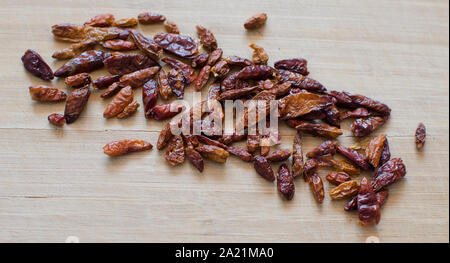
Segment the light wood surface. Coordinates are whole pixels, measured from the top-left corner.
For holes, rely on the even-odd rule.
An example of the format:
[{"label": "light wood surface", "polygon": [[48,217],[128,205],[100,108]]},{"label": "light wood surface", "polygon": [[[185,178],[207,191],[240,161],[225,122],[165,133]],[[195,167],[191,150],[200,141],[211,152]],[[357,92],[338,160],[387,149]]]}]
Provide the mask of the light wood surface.
[{"label": "light wood surface", "polygon": [[[365,242],[368,237],[375,236],[382,242],[449,242],[449,236],[449,28],[449,1],[411,0],[287,1],[161,1],[134,1],[98,0],[94,1],[4,0],[0,9],[0,91],[0,242],[64,242],[68,236],[77,236],[81,242]],[[170,168],[159,151],[154,150],[112,159],[103,154],[102,147],[106,142],[126,138],[141,138],[155,144],[163,122],[144,120],[142,109],[128,120],[105,120],[102,116],[106,102],[101,99],[98,92],[93,92],[87,108],[75,124],[56,129],[48,124],[47,115],[64,110],[64,103],[44,104],[32,102],[27,91],[30,84],[47,84],[24,70],[20,58],[27,48],[37,50],[55,70],[63,63],[51,59],[52,52],[69,44],[54,41],[50,31],[51,25],[63,22],[82,23],[96,14],[110,12],[120,19],[150,10],[161,13],[178,24],[183,34],[195,35],[195,25],[200,24],[212,29],[226,55],[252,56],[248,45],[253,42],[263,46],[269,54],[271,64],[278,59],[300,56],[308,59],[311,76],[324,84],[327,88],[361,93],[387,103],[392,109],[392,119],[375,134],[388,133],[393,157],[402,157],[409,171],[405,179],[391,186],[389,199],[382,209],[382,220],[378,226],[361,227],[357,223],[357,214],[342,211],[345,201],[332,201],[327,194],[323,205],[316,204],[307,184],[297,179],[295,197],[289,203],[278,195],[275,184],[269,183],[257,175],[252,166],[233,157],[224,165],[207,161],[204,173],[200,174],[188,163],[176,168]],[[268,12],[268,22],[264,28],[247,34],[242,23],[252,14],[261,11]],[[426,145],[422,152],[416,151],[413,136],[418,122],[424,122],[428,132]],[[282,125],[283,146],[291,148],[294,131]],[[319,138],[304,135],[304,150],[308,151],[321,142]],[[338,140],[347,146],[354,143],[346,121],[343,126],[346,132]],[[149,36],[164,29],[162,25],[138,27]],[[67,91],[61,79],[51,84]],[[94,78],[106,74],[104,69],[92,73]],[[136,92],[137,101],[141,102],[141,89]],[[326,183],[327,192],[331,187]]]}]

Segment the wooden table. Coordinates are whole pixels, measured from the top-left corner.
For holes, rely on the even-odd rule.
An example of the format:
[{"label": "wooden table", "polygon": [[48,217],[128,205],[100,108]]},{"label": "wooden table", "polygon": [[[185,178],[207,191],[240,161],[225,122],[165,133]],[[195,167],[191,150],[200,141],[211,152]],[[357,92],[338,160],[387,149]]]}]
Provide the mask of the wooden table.
[{"label": "wooden table", "polygon": [[[0,242],[64,242],[68,236],[75,236],[82,242],[363,242],[369,237],[376,237],[381,242],[449,242],[449,236],[449,27],[449,2],[424,0],[336,1],[289,0],[280,5],[277,1],[161,1],[86,1],[19,0],[6,2],[0,10],[0,77],[1,81],[0,130]],[[102,100],[99,92],[93,92],[87,108],[75,124],[56,129],[48,124],[47,115],[64,110],[64,103],[52,104],[34,103],[28,95],[28,86],[32,84],[49,84],[24,71],[20,58],[27,48],[37,50],[55,70],[63,63],[50,58],[54,50],[67,47],[67,43],[54,41],[50,31],[51,25],[63,22],[82,23],[100,12],[110,12],[120,19],[150,10],[160,12],[178,24],[183,34],[195,35],[195,25],[200,24],[212,29],[226,55],[252,56],[248,45],[253,42],[263,46],[269,54],[271,64],[278,59],[298,56],[308,59],[311,76],[331,89],[361,93],[386,103],[392,107],[392,117],[386,125],[373,135],[387,132],[393,157],[402,157],[407,166],[408,173],[405,179],[391,186],[389,199],[382,209],[382,220],[378,226],[361,227],[357,223],[357,214],[342,211],[345,201],[332,201],[328,195],[321,206],[315,202],[307,184],[297,179],[295,198],[289,202],[280,197],[274,184],[269,183],[256,174],[252,166],[231,156],[225,166],[207,161],[204,173],[200,174],[188,163],[176,168],[170,168],[159,151],[155,150],[112,159],[102,153],[102,146],[113,139],[140,138],[155,144],[163,122],[145,120],[141,107],[134,117],[124,120],[105,120],[102,116],[107,101]],[[259,11],[268,12],[269,20],[264,28],[248,33],[243,28],[244,19]],[[428,132],[426,145],[422,152],[416,151],[413,136],[418,122],[424,122]],[[345,132],[338,140],[345,145],[352,145],[355,141],[348,129],[350,121],[343,124]],[[294,131],[282,125],[283,147],[291,147]],[[307,152],[323,140],[304,135],[304,148]],[[164,29],[162,25],[138,27],[149,36]],[[62,79],[53,81],[52,85],[68,91]],[[91,73],[94,78],[105,74],[105,69]],[[141,101],[141,90],[136,93],[137,101]],[[326,183],[326,192],[332,188]]]}]

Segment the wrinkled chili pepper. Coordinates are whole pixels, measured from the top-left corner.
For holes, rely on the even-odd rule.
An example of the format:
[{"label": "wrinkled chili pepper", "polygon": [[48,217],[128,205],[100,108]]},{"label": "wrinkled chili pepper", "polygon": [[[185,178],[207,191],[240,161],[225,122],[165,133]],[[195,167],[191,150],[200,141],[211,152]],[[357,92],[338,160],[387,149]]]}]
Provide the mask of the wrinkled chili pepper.
[{"label": "wrinkled chili pepper", "polygon": [[64,115],[67,124],[70,124],[76,121],[85,107],[88,101],[91,92],[90,91],[89,87],[82,87],[84,88],[79,88],[72,91],[72,93],[68,96],[65,107]]},{"label": "wrinkled chili pepper", "polygon": [[162,48],[166,51],[174,54],[178,56],[186,58],[195,55],[198,51],[198,45],[196,41],[192,38],[188,36],[185,36],[177,34],[164,33],[160,33],[154,36],[154,41]]},{"label": "wrinkled chili pepper", "polygon": [[102,51],[96,50],[89,50],[91,51],[86,51],[82,53],[62,66],[57,70],[53,73],[57,77],[65,77],[73,75],[78,73],[89,72],[103,67],[103,60],[110,56],[110,53],[106,53]]},{"label": "wrinkled chili pepper", "polygon": [[389,116],[384,116],[386,117],[373,117],[361,118],[357,119],[351,124],[350,128],[353,134],[357,137],[363,137],[368,135],[380,127],[387,121],[388,117]]},{"label": "wrinkled chili pepper", "polygon": [[281,164],[277,172],[277,186],[278,190],[287,200],[291,200],[293,198],[295,191],[295,187],[293,178],[286,164]]},{"label": "wrinkled chili pepper", "polygon": [[208,29],[202,26],[198,25],[196,27],[198,36],[201,42],[201,43],[206,50],[212,51],[216,49],[217,49],[218,46],[216,38],[215,38],[213,33]]},{"label": "wrinkled chili pepper", "polygon": [[139,23],[144,24],[153,24],[162,22],[166,20],[166,17],[163,15],[155,13],[149,12],[145,12],[138,15],[138,19]]},{"label": "wrinkled chili pepper", "polygon": [[32,99],[32,100],[42,102],[56,102],[65,100],[67,97],[66,93],[56,88],[49,87],[41,85],[38,85],[34,86],[30,86],[29,88],[29,92]]},{"label": "wrinkled chili pepper", "polygon": [[375,168],[379,166],[380,161],[382,153],[384,149],[386,139],[386,135],[385,134],[381,134],[370,141],[366,148],[365,152],[366,158],[371,165]]},{"label": "wrinkled chili pepper", "polygon": [[143,101],[145,116],[149,118],[149,111],[156,105],[158,97],[159,91],[159,89],[156,81],[152,79],[151,79],[145,83],[143,87],[143,93],[142,97]]},{"label": "wrinkled chili pepper", "polygon": [[54,78],[54,76],[53,72],[46,62],[43,59],[38,53],[32,50],[28,49],[25,53],[21,58],[21,59],[26,70],[28,71],[34,75],[44,80],[50,80]]},{"label": "wrinkled chili pepper", "polygon": [[422,149],[425,143],[426,135],[426,129],[424,124],[420,122],[416,130],[415,135],[415,141],[417,149]]},{"label": "wrinkled chili pepper", "polygon": [[254,167],[258,174],[260,175],[267,180],[273,182],[275,179],[275,177],[272,169],[270,165],[270,164],[265,157],[261,156],[256,156],[254,160]]},{"label": "wrinkled chili pepper", "polygon": [[395,158],[390,160],[381,166],[377,171],[374,178],[371,183],[373,188],[376,192],[385,187],[403,178],[406,174],[406,167],[403,162],[401,158]]},{"label": "wrinkled chili pepper", "polygon": [[302,75],[307,76],[309,73],[307,69],[307,60],[302,58],[290,58],[292,59],[288,59],[280,60],[274,63],[274,67],[277,69],[286,70],[301,74]]},{"label": "wrinkled chili pepper", "polygon": [[347,147],[346,147],[339,145],[337,148],[337,152],[338,152],[344,156],[349,160],[360,168],[364,170],[368,170],[372,167],[371,166],[364,155],[358,152]]},{"label": "wrinkled chili pepper", "polygon": [[139,151],[143,151],[152,149],[153,146],[149,143],[142,140],[132,139],[124,139],[126,140],[114,141],[107,144],[103,147],[104,153],[112,157],[113,157]]},{"label": "wrinkled chili pepper", "polygon": [[163,120],[174,117],[176,115],[183,111],[184,107],[184,106],[172,104],[166,104],[162,105],[157,105],[153,107],[147,112],[146,111],[146,115],[148,118],[152,118],[156,120]]},{"label": "wrinkled chili pepper", "polygon": [[380,217],[379,205],[377,201],[376,195],[368,181],[364,176],[361,182],[359,191],[357,197],[357,206],[360,223],[363,226],[374,221],[378,224]]},{"label": "wrinkled chili pepper", "polygon": [[305,155],[309,158],[316,158],[320,156],[329,154],[333,155],[336,153],[338,144],[336,141],[325,141],[317,147],[312,150]]},{"label": "wrinkled chili pepper", "polygon": [[118,74],[119,75],[123,75],[127,74],[143,69],[155,66],[159,66],[160,65],[150,58],[144,55],[136,54],[116,54],[118,55],[113,55],[107,58],[103,62],[108,72],[114,75]]},{"label": "wrinkled chili pepper", "polygon": [[59,126],[59,127],[64,126],[64,125],[66,122],[64,115],[56,113],[55,113],[48,115],[48,120],[52,125]]}]

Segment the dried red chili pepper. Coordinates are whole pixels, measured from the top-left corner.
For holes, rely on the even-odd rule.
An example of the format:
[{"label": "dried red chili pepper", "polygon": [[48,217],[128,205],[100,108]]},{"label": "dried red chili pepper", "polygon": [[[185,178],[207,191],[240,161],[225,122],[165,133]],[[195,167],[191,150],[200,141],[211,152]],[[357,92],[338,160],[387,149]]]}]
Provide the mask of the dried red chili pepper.
[{"label": "dried red chili pepper", "polygon": [[103,43],[102,45],[103,47],[111,50],[120,51],[127,51],[134,50],[137,48],[134,42],[124,40],[120,39],[111,39],[113,40],[108,40]]},{"label": "dried red chili pepper", "polygon": [[326,180],[330,183],[337,186],[347,181],[350,181],[351,179],[351,178],[347,173],[343,172],[331,172],[326,176]]},{"label": "dried red chili pepper", "polygon": [[207,145],[211,145],[219,147],[225,149],[226,151],[228,147],[224,144],[218,141],[214,140],[202,135],[197,135],[196,138],[202,143],[203,143]]},{"label": "dried red chili pepper", "polygon": [[189,65],[178,60],[170,57],[165,57],[161,60],[164,62],[167,64],[168,64],[175,69],[180,70],[182,73],[184,78],[184,82],[187,84],[188,84],[192,83],[195,79],[194,73],[195,73],[194,69]]},{"label": "dried red chili pepper", "polygon": [[255,64],[253,62],[247,59],[236,56],[230,56],[226,58],[223,59],[230,65],[233,66],[243,67],[252,66]]},{"label": "dried red chili pepper", "polygon": [[163,120],[174,117],[176,115],[183,111],[184,107],[184,106],[173,104],[166,104],[162,105],[157,105],[153,107],[147,112],[146,113],[146,117],[148,118],[152,118],[156,120]]},{"label": "dried red chili pepper", "polygon": [[417,149],[422,149],[425,143],[426,135],[426,129],[424,124],[420,122],[416,130],[415,135],[415,141]]},{"label": "dried red chili pepper", "polygon": [[254,87],[245,87],[247,88],[229,90],[221,93],[217,99],[217,100],[221,101],[228,100],[233,100],[241,98],[246,96],[250,94],[259,87],[255,86],[252,86]]},{"label": "dried red chili pepper", "polygon": [[255,65],[251,66],[248,66],[241,69],[236,77],[237,79],[248,80],[259,80],[272,78],[275,73],[275,71],[272,67],[265,65]]},{"label": "dried red chili pepper", "polygon": [[336,91],[325,91],[326,94],[335,98],[337,101],[336,105],[352,108],[357,108],[357,105],[354,104],[352,99],[347,93]]},{"label": "dried red chili pepper", "polygon": [[354,95],[347,92],[342,92],[346,95],[351,98],[352,102],[352,104],[366,108],[377,112],[383,115],[388,116],[390,115],[391,110],[387,105],[380,102],[364,96],[363,95],[355,94]]},{"label": "dried red chili pepper", "polygon": [[380,166],[384,164],[385,163],[390,160],[391,155],[389,145],[387,138],[386,138],[383,149],[380,159],[379,164]]},{"label": "dried red chili pepper", "polygon": [[293,177],[297,177],[302,175],[304,171],[304,167],[303,154],[301,144],[301,137],[300,132],[297,132],[295,137],[294,139],[292,157],[292,169]]},{"label": "dried red chili pepper", "polygon": [[343,120],[347,118],[359,118],[370,117],[371,115],[371,113],[365,108],[356,108],[356,109],[343,112],[340,116],[340,119]]},{"label": "dried red chili pepper", "polygon": [[151,79],[145,83],[143,87],[143,91],[142,96],[144,108],[145,116],[148,117],[149,111],[151,109],[155,106],[158,98],[159,88],[158,90],[158,85],[156,81],[152,79]]},{"label": "dried red chili pepper", "polygon": [[175,166],[183,163],[185,159],[185,153],[183,141],[182,137],[180,135],[176,135],[172,137],[171,137],[168,143],[168,147],[165,154],[165,159],[166,159],[170,166]]},{"label": "dried red chili pepper", "polygon": [[117,115],[122,112],[125,108],[127,106],[133,101],[134,97],[133,91],[131,87],[127,86],[119,91],[119,93],[115,95],[113,99],[107,106],[103,114],[103,117],[108,119],[113,117]]},{"label": "dried red chili pepper", "polygon": [[115,20],[112,26],[119,27],[133,27],[137,25],[138,21],[137,19],[133,17],[128,17],[130,18],[126,18]]},{"label": "dried red chili pepper", "polygon": [[333,139],[343,134],[342,130],[333,126],[323,123],[317,123],[305,121],[300,121],[298,125],[294,128],[300,131],[307,132],[317,136],[320,136]]},{"label": "dried red chili pepper", "polygon": [[386,138],[386,134],[382,134],[372,139],[367,146],[365,152],[366,157],[369,163],[374,167],[378,167],[385,144]]},{"label": "dried red chili pepper", "polygon": [[357,194],[358,194],[359,188],[358,182],[354,180],[350,180],[342,183],[336,187],[331,190],[330,190],[329,194],[332,199],[341,199],[351,197]]},{"label": "dried red chili pepper", "polygon": [[112,25],[115,19],[114,15],[110,14],[101,14],[92,18],[83,24],[86,25],[94,27],[107,27]]},{"label": "dried red chili pepper", "polygon": [[222,79],[223,78],[230,72],[230,69],[226,61],[224,60],[219,60],[211,69],[211,73],[213,73],[214,77]]},{"label": "dried red chili pepper", "polygon": [[256,156],[254,160],[254,167],[258,174],[260,175],[267,180],[273,182],[275,179],[275,177],[272,169],[270,165],[270,164],[265,157],[261,156]]},{"label": "dried red chili pepper", "polygon": [[329,154],[334,155],[336,152],[338,144],[336,141],[325,141],[317,147],[312,150],[305,155],[309,158],[316,158],[320,156]]},{"label": "dried red chili pepper", "polygon": [[344,207],[345,212],[346,211],[357,210],[358,206],[357,208],[357,196],[353,197]]},{"label": "dried red chili pepper", "polygon": [[288,59],[280,60],[274,63],[274,67],[277,69],[282,70],[287,70],[293,72],[298,73],[302,75],[307,76],[309,73],[307,69],[307,60],[302,58],[290,58],[292,59]]},{"label": "dried red chili pepper", "polygon": [[94,49],[97,43],[97,41],[93,39],[89,39],[82,42],[73,44],[68,48],[56,51],[52,54],[52,57],[59,60],[70,59],[76,56],[77,56],[83,52],[89,50]]},{"label": "dried red chili pepper", "polygon": [[363,137],[368,135],[380,127],[387,121],[388,117],[386,116],[384,117],[372,117],[356,119],[351,125],[350,128],[353,134],[357,137]]},{"label": "dried red chili pepper", "polygon": [[41,85],[38,85],[34,86],[30,86],[29,88],[29,92],[32,99],[33,100],[43,102],[56,102],[65,100],[67,97],[66,93],[56,88],[48,87]]},{"label": "dried red chili pepper", "polygon": [[160,67],[158,63],[146,56],[138,54],[116,54],[118,55],[113,55],[107,58],[103,62],[109,73],[114,74],[123,75],[127,74],[143,69],[156,66]]},{"label": "dried red chili pepper", "polygon": [[247,150],[251,153],[255,153],[260,147],[260,136],[258,135],[248,135],[247,138]]},{"label": "dried red chili pepper", "polygon": [[286,199],[290,200],[293,198],[295,191],[295,187],[293,178],[286,164],[281,164],[277,172],[277,186],[278,190]]},{"label": "dried red chili pepper", "polygon": [[323,110],[325,114],[325,118],[322,120],[329,124],[336,127],[340,128],[340,121],[341,123],[340,116],[340,112],[336,106],[334,105],[331,106],[324,109]]},{"label": "dried red chili pepper", "polygon": [[[266,92],[267,91],[274,95],[278,98],[283,97],[288,94],[290,93],[291,88],[291,84],[289,83],[280,83],[282,84],[277,84],[273,85],[273,87],[269,89],[266,89]],[[259,88],[262,86],[258,85]]]},{"label": "dried red chili pepper", "polygon": [[196,68],[198,67],[202,67],[206,65],[208,61],[209,57],[210,56],[208,52],[203,52],[198,55],[193,57],[191,61],[191,63],[192,67]]},{"label": "dried red chili pepper", "polygon": [[258,28],[264,25],[267,19],[267,14],[263,13],[257,13],[248,19],[244,24],[245,29],[249,30]]},{"label": "dried red chili pepper", "polygon": [[180,31],[178,27],[173,21],[167,20],[164,22],[164,26],[167,32],[173,34],[179,34],[180,32]]},{"label": "dried red chili pepper", "polygon": [[156,42],[151,39],[146,37],[142,34],[139,32],[135,30],[130,30],[130,35],[138,48],[146,55],[155,60],[158,60],[161,55],[162,51],[162,49]]},{"label": "dried red chili pepper", "polygon": [[223,50],[220,48],[216,48],[218,49],[213,50],[209,56],[207,61],[207,65],[213,66],[220,60],[221,60],[223,54]]},{"label": "dried red chili pepper", "polygon": [[385,190],[382,190],[376,193],[377,204],[378,203],[380,207],[380,208],[384,205],[387,200],[388,196],[389,196],[389,192],[386,188]]},{"label": "dried red chili pepper", "polygon": [[[330,163],[336,170],[340,172],[344,172],[350,175],[355,176],[360,174],[360,170],[356,167],[350,163],[344,160],[336,160],[332,159],[331,158]],[[320,156],[319,159],[321,158]]]},{"label": "dried red chili pepper", "polygon": [[102,98],[106,98],[110,97],[119,91],[122,87],[129,86],[133,88],[138,88],[142,86],[149,80],[153,78],[155,74],[159,71],[160,67],[157,66],[148,68],[136,71],[122,76],[119,82],[116,82],[109,86],[105,92],[101,96]]},{"label": "dried red chili pepper", "polygon": [[153,146],[149,143],[142,140],[132,139],[124,139],[126,140],[114,141],[107,144],[103,147],[104,153],[112,157],[113,157],[139,151],[143,151],[152,149]]},{"label": "dried red chili pepper", "polygon": [[172,69],[169,71],[168,78],[168,82],[171,88],[172,92],[172,93],[176,95],[178,99],[183,99],[184,95],[185,83],[185,79],[183,74],[181,70],[176,69]]},{"label": "dried red chili pepper", "polygon": [[52,27],[52,33],[55,39],[62,41],[77,42],[82,42],[91,39],[95,41],[103,41],[111,39],[117,38],[123,30],[115,27],[111,27],[103,28],[87,26],[82,26],[71,24],[65,23],[54,25]]},{"label": "dried red chili pepper", "polygon": [[185,152],[188,159],[200,172],[203,172],[204,168],[204,163],[203,158],[200,153],[199,153],[195,150],[193,146],[189,146],[185,148]]},{"label": "dried red chili pepper", "polygon": [[21,59],[26,70],[33,74],[34,75],[44,80],[50,80],[54,78],[54,75],[52,70],[51,69],[48,65],[38,53],[32,50],[28,49],[21,58]]},{"label": "dried red chili pepper", "polygon": [[163,69],[162,68],[159,72],[158,76],[157,76],[159,88],[159,93],[163,99],[167,100],[173,93],[169,83],[167,74],[165,70]]},{"label": "dried red chili pepper", "polygon": [[[297,117],[301,120],[306,120],[310,121],[321,120],[325,119],[326,116],[323,110],[315,110],[313,111],[308,113],[304,115]],[[295,128],[295,124],[293,127]]]},{"label": "dried red chili pepper", "polygon": [[266,137],[268,136],[261,136],[260,139],[260,155],[266,157],[267,157],[270,151],[270,142],[269,138]]},{"label": "dried red chili pepper", "polygon": [[270,162],[279,162],[287,160],[291,155],[291,151],[287,149],[280,149],[266,156],[266,159]]},{"label": "dried red chili pepper", "polygon": [[128,40],[130,34],[130,30],[128,29],[121,29],[121,30],[117,38],[123,40]]},{"label": "dried red chili pepper", "polygon": [[316,173],[314,173],[310,178],[309,183],[312,191],[315,198],[318,203],[322,203],[324,199],[324,191],[323,182],[320,176]]},{"label": "dried red chili pepper", "polygon": [[305,182],[309,182],[314,174],[317,173],[319,166],[319,162],[315,159],[308,159],[304,164],[303,178]]},{"label": "dried red chili pepper", "polygon": [[357,204],[358,214],[360,221],[360,225],[366,225],[374,220],[377,225],[381,217],[380,216],[379,205],[377,201],[376,195],[368,181],[364,176],[361,182],[359,191],[357,197]]},{"label": "dried red chili pepper", "polygon": [[64,115],[56,113],[55,113],[48,115],[48,121],[52,124],[59,127],[64,126],[64,125],[66,122]]},{"label": "dried red chili pepper", "polygon": [[139,23],[144,24],[153,24],[162,22],[166,20],[166,17],[163,15],[155,13],[147,12],[146,12],[138,15],[138,19]]},{"label": "dried red chili pepper", "polygon": [[78,88],[83,87],[90,84],[91,82],[91,78],[89,74],[87,73],[79,73],[79,74],[67,77],[65,80],[65,84],[70,87],[73,88]]},{"label": "dried red chili pepper", "polygon": [[286,82],[291,83],[292,87],[294,88],[298,88],[321,93],[325,93],[327,91],[325,87],[319,82],[315,80],[297,73],[285,70],[278,70],[279,76],[279,81],[282,82]]},{"label": "dried red chili pepper", "polygon": [[289,95],[279,100],[279,106],[280,116],[285,119],[289,119],[304,115],[311,112],[321,110],[326,108],[332,105],[336,102],[333,98],[329,96],[319,95],[304,91],[304,92],[297,93]]},{"label": "dried red chili pepper", "polygon": [[188,36],[185,36],[177,34],[164,33],[160,33],[154,36],[154,41],[167,52],[172,53],[178,56],[186,58],[195,55],[198,51],[198,45],[196,41],[192,38]]},{"label": "dried red chili pepper", "polygon": [[254,160],[254,159],[253,155],[243,148],[238,146],[229,146],[228,148],[227,146],[227,151],[231,154],[232,154],[238,157],[242,160],[246,162],[253,162]]},{"label": "dried red chili pepper", "polygon": [[198,25],[196,26],[197,32],[197,34],[201,42],[201,43],[206,50],[213,51],[218,47],[217,41],[212,32],[208,29],[202,26]]},{"label": "dried red chili pepper", "polygon": [[225,150],[222,148],[212,145],[202,145],[195,148],[202,156],[211,160],[221,163],[225,163],[228,157],[229,157],[229,153]]},{"label": "dried red chili pepper", "polygon": [[98,78],[93,81],[93,84],[94,88],[101,89],[105,89],[109,87],[112,84],[119,81],[121,76],[122,75],[113,75],[111,76],[103,76]]},{"label": "dried red chili pepper", "polygon": [[252,62],[256,64],[267,64],[269,58],[267,53],[266,52],[263,47],[260,46],[253,43],[249,45],[252,50],[253,48]]},{"label": "dried red chili pepper", "polygon": [[90,91],[89,87],[85,87],[77,89],[76,89],[72,91],[72,92],[68,97],[66,102],[64,115],[67,124],[70,124],[76,121],[81,113],[84,109],[88,101],[91,92]]},{"label": "dried red chili pepper", "polygon": [[207,95],[208,100],[218,100],[218,99],[220,95],[221,86],[220,83],[216,83],[218,82],[211,84],[208,89],[208,97]]},{"label": "dried red chili pepper", "polygon": [[360,168],[364,170],[368,170],[372,167],[371,166],[364,155],[356,151],[344,146],[338,145],[337,149],[337,153],[338,152],[344,156],[349,160]]},{"label": "dried red chili pepper", "polygon": [[122,112],[117,115],[117,118],[120,119],[126,118],[130,116],[136,112],[140,105],[137,101],[133,101],[133,102],[127,105]]},{"label": "dried red chili pepper", "polygon": [[166,147],[166,146],[168,142],[173,136],[172,132],[171,131],[171,124],[172,123],[168,122],[161,131],[157,142],[157,149],[160,150],[161,150]]},{"label": "dried red chili pepper", "polygon": [[222,138],[219,139],[219,141],[226,145],[230,145],[231,143],[241,141],[246,139],[247,137],[247,135],[245,134],[240,135],[236,134],[231,134],[233,135],[223,135]]},{"label": "dried red chili pepper", "polygon": [[249,87],[249,83],[246,82],[238,79],[236,77],[238,74],[238,72],[235,72],[230,74],[223,79],[221,83],[221,90],[223,91],[227,91],[235,89],[240,89]]},{"label": "dried red chili pepper", "polygon": [[78,73],[89,72],[103,67],[103,60],[110,56],[110,53],[106,53],[102,51],[96,50],[90,50],[83,53],[68,62],[55,71],[54,74],[57,77],[65,77],[73,75]]},{"label": "dried red chili pepper", "polygon": [[382,165],[377,171],[374,178],[371,183],[373,187],[374,191],[378,191],[383,188],[403,178],[406,174],[406,167],[403,162],[401,158],[394,158]]}]

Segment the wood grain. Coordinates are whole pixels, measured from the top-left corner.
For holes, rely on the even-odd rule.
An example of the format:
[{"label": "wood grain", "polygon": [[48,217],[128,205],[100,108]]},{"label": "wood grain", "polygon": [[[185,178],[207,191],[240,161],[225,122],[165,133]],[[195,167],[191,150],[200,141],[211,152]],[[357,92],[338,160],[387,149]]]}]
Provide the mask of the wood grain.
[{"label": "wood grain", "polygon": [[[363,242],[370,236],[376,236],[383,242],[449,242],[449,91],[449,6],[447,1],[410,0],[398,1],[303,1],[287,0],[281,5],[274,1],[199,1],[117,1],[113,0],[81,1],[6,1],[0,10],[0,43],[2,50],[0,61],[1,96],[0,115],[0,242],[64,242],[67,236],[78,236],[81,242]],[[296,181],[296,193],[292,202],[286,202],[278,194],[275,186],[256,175],[252,166],[231,157],[224,166],[207,161],[204,174],[200,174],[189,163],[171,169],[157,150],[111,159],[102,153],[102,146],[113,139],[140,138],[155,143],[163,123],[144,120],[142,109],[128,120],[105,120],[101,117],[106,104],[94,91],[85,111],[77,122],[62,129],[51,128],[46,119],[50,113],[63,111],[64,104],[42,104],[31,102],[28,93],[29,84],[46,84],[25,71],[19,57],[29,48],[36,50],[56,69],[63,63],[50,58],[54,50],[66,47],[66,43],[54,41],[50,31],[51,25],[63,22],[81,23],[100,12],[111,12],[119,18],[131,16],[150,10],[162,13],[178,24],[182,33],[195,35],[195,25],[200,24],[210,28],[215,34],[226,55],[252,56],[249,44],[253,42],[264,47],[269,54],[271,63],[282,58],[301,56],[308,59],[311,76],[332,89],[361,93],[384,102],[392,107],[392,118],[380,131],[388,134],[393,157],[402,157],[407,166],[408,173],[404,180],[390,187],[390,197],[382,211],[382,220],[378,226],[360,227],[357,223],[357,214],[343,212],[344,201],[332,201],[327,196],[323,205],[317,205],[307,185],[301,180]],[[247,33],[242,25],[246,18],[259,11],[268,12],[269,20],[264,28]],[[418,122],[424,122],[428,132],[427,142],[422,152],[416,151],[413,136]],[[282,125],[283,147],[292,147],[293,131]],[[349,122],[344,122],[345,133],[338,141],[349,146],[355,141],[348,129]],[[307,152],[320,143],[320,139],[305,135],[304,147]],[[162,30],[162,25],[138,27],[146,34],[151,35]],[[55,80],[52,85],[68,91],[62,80]],[[94,78],[105,74],[105,69],[92,73]],[[135,99],[142,101],[139,89]]]}]

